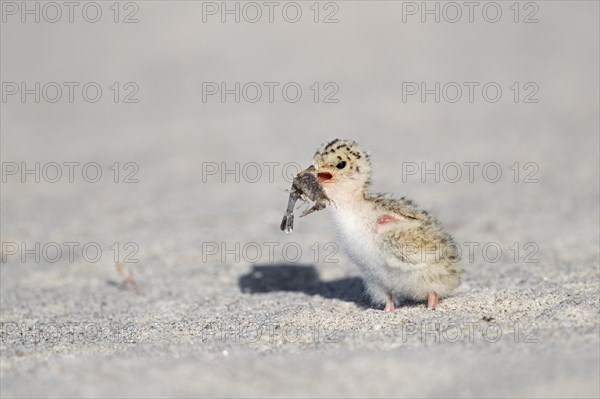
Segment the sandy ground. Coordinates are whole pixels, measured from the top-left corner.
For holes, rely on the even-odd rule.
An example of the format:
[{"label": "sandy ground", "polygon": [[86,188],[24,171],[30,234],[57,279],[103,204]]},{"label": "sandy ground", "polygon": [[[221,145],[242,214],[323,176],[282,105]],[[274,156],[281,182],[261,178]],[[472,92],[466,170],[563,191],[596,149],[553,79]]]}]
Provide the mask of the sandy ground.
[{"label": "sandy ground", "polygon": [[[237,24],[209,13],[215,3],[146,1],[121,9],[116,24],[110,3],[102,3],[102,20],[89,24],[76,9],[73,23],[63,20],[20,23],[18,10],[2,8],[7,20],[1,24],[2,132],[0,375],[2,397],[216,396],[599,397],[599,88],[598,2],[520,2],[518,24],[509,3],[500,3],[502,18],[496,23],[486,22],[478,7],[470,24],[466,7],[461,22],[448,23],[453,14],[442,14],[439,24],[408,13],[416,3],[351,1],[320,5],[319,23],[315,23],[312,2],[298,2],[304,14],[297,24],[285,21],[278,7],[273,22],[248,23],[250,8]],[[291,236],[279,231],[291,175],[307,164],[319,143],[339,136],[359,140],[375,161],[374,190],[406,195],[439,217],[463,249],[464,284],[434,312],[417,303],[407,303],[392,313],[385,313],[365,299],[359,272],[339,249],[325,211],[298,220]],[[218,94],[203,99],[203,83],[256,83],[266,91],[256,104],[251,91],[228,95],[222,103]],[[405,92],[423,82],[430,88],[456,82],[465,91],[455,104],[451,90],[424,98]],[[299,102],[287,102],[279,89],[291,81],[303,88]],[[103,90],[98,102],[87,102],[80,89],[92,81]],[[498,102],[485,101],[480,88],[491,82],[503,90]],[[40,81],[40,101],[10,91]],[[54,86],[46,83],[55,81],[64,88],[62,99],[52,104]],[[78,82],[71,103],[64,82]],[[264,82],[278,82],[271,103]],[[478,83],[471,103],[464,82]],[[39,183],[34,173],[21,176],[22,168],[33,169],[39,161]],[[120,284],[129,269],[137,286]],[[71,183],[66,162],[78,162]],[[439,174],[420,175],[424,168],[435,169],[439,162]],[[61,166],[62,177],[55,183],[55,162]],[[118,272],[114,261],[126,262],[125,273]],[[121,23],[132,12],[139,23]],[[331,12],[339,23],[321,23]],[[472,180],[465,162],[476,162]],[[462,174],[453,184],[457,164]],[[103,175],[91,184],[98,168]]]}]

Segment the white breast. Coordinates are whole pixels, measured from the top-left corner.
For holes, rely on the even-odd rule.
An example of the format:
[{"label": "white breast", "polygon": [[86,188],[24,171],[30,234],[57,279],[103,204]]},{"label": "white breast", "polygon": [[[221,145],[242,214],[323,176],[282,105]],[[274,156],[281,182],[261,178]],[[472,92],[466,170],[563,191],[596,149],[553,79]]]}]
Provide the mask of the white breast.
[{"label": "white breast", "polygon": [[385,264],[381,252],[375,242],[375,235],[373,229],[373,224],[377,217],[371,209],[359,209],[334,206],[330,208],[330,214],[335,227],[340,244],[345,253],[360,267],[365,274],[367,278],[386,279]]}]

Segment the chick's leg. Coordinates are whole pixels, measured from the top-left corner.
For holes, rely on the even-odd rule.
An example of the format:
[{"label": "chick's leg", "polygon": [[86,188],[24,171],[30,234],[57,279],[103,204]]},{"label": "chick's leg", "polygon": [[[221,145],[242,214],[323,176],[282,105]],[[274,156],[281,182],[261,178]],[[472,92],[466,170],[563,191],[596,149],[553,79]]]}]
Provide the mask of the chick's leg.
[{"label": "chick's leg", "polygon": [[438,304],[438,300],[439,298],[437,293],[433,291],[429,293],[428,300],[428,308],[431,309],[435,309],[435,308]]},{"label": "chick's leg", "polygon": [[385,311],[383,312],[389,312],[394,310],[395,308],[394,301],[391,293],[388,292],[386,302],[386,304],[383,310]]}]

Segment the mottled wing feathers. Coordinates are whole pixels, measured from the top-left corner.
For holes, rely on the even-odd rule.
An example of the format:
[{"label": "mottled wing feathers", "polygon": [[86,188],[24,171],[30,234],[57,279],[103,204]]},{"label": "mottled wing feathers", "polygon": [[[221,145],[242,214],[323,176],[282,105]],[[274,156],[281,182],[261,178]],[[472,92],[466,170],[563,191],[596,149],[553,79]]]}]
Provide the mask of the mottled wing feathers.
[{"label": "mottled wing feathers", "polygon": [[436,222],[426,211],[420,209],[410,200],[403,197],[398,199],[386,194],[375,194],[368,197],[368,199],[374,202],[378,206],[382,207],[386,210],[408,219],[413,219],[418,220]]},{"label": "mottled wing feathers", "polygon": [[399,260],[407,264],[434,263],[445,263],[450,267],[458,261],[458,254],[456,244],[450,235],[444,231],[439,222],[425,211],[421,210],[411,201],[404,198],[396,199],[390,196],[378,194],[372,197],[373,201],[387,212],[415,222],[406,224],[400,224],[395,228],[382,230],[377,241],[380,248],[384,253],[390,253]]}]

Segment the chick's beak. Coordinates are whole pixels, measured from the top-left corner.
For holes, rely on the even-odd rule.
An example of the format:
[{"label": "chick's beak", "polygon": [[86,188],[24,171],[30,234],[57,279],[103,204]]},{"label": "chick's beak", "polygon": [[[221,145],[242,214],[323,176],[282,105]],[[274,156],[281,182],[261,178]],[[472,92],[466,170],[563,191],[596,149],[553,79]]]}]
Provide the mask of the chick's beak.
[{"label": "chick's beak", "polygon": [[332,179],[333,175],[325,170],[321,168],[316,168],[313,166],[311,166],[313,173],[317,172],[316,173],[317,180],[321,183],[325,182],[331,179]]},{"label": "chick's beak", "polygon": [[333,175],[330,173],[323,170],[319,171],[318,170],[314,165],[311,165],[311,166],[299,173],[302,174],[307,173],[316,174],[317,180],[321,183],[322,183],[331,179],[332,179]]},{"label": "chick's beak", "polygon": [[327,172],[321,172],[317,173],[317,178],[320,183],[321,183],[325,182],[329,180],[333,177],[331,173]]}]

